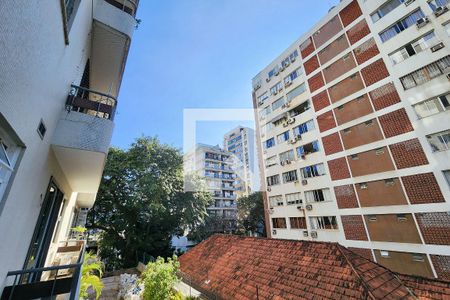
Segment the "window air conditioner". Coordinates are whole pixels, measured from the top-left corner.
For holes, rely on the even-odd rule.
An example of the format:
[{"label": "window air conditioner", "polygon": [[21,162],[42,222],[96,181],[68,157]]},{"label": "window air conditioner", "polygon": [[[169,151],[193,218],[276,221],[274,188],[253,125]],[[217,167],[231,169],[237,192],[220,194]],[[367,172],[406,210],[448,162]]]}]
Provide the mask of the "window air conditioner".
[{"label": "window air conditioner", "polygon": [[445,47],[444,43],[442,42],[439,43],[435,45],[430,48],[432,52],[435,52],[443,48],[444,47]]},{"label": "window air conditioner", "polygon": [[289,144],[294,144],[298,141],[294,138],[289,141],[291,143]]},{"label": "window air conditioner", "polygon": [[292,83],[292,81],[289,81],[285,83],[285,87],[287,87],[291,85]]},{"label": "window air conditioner", "polygon": [[317,231],[311,231],[311,237],[313,238],[317,238],[318,236]]},{"label": "window air conditioner", "polygon": [[438,6],[434,12],[434,14],[437,18],[438,17],[448,11],[450,9],[446,6],[439,6],[439,8]]},{"label": "window air conditioner", "polygon": [[304,209],[302,205],[298,205],[300,206],[297,206],[298,211],[299,210],[303,210]]},{"label": "window air conditioner", "polygon": [[291,160],[288,159],[284,162],[287,164],[291,164]]},{"label": "window air conditioner", "polygon": [[416,23],[417,28],[421,28],[425,26],[428,22],[429,24],[429,20],[428,17],[425,17],[418,19]]},{"label": "window air conditioner", "polygon": [[285,70],[285,66],[282,66],[280,70],[280,72],[283,72]]},{"label": "window air conditioner", "polygon": [[277,95],[278,93],[278,91],[276,89],[273,93],[273,95]]},{"label": "window air conditioner", "polygon": [[280,107],[283,109],[287,107],[286,104],[284,104]]},{"label": "window air conditioner", "polygon": [[309,182],[305,179],[302,180],[302,185],[307,185],[308,183]]},{"label": "window air conditioner", "polygon": [[308,232],[306,229],[304,232],[303,230],[303,235],[304,237],[308,237]]},{"label": "window air conditioner", "polygon": [[449,79],[450,81],[450,73],[446,74],[447,79]]},{"label": "window air conditioner", "polygon": [[298,139],[298,141],[302,139],[300,134],[297,134],[295,137],[297,141]]},{"label": "window air conditioner", "polygon": [[287,122],[288,124],[292,124],[295,123],[295,119],[296,118],[292,117],[288,119]]},{"label": "window air conditioner", "polygon": [[302,154],[301,157],[303,160],[306,159],[306,154]]},{"label": "window air conditioner", "polygon": [[283,162],[282,160],[280,163],[281,166],[284,166],[285,164],[284,160]]},{"label": "window air conditioner", "polygon": [[277,233],[277,232],[274,228],[272,231],[273,236],[274,235],[278,234]]},{"label": "window air conditioner", "polygon": [[282,126],[283,124],[283,127],[288,127],[289,124],[287,122],[283,122]]},{"label": "window air conditioner", "polygon": [[414,2],[416,0],[408,0],[404,2],[405,4],[405,6],[407,6]]},{"label": "window air conditioner", "polygon": [[306,210],[310,211],[314,208],[313,207],[311,204],[307,204],[309,205],[306,205],[305,209],[306,207]]},{"label": "window air conditioner", "polygon": [[269,76],[267,79],[266,77],[266,82],[270,82],[271,78]]},{"label": "window air conditioner", "polygon": [[294,57],[293,56],[290,60],[292,61],[290,62],[295,62],[296,58]]},{"label": "window air conditioner", "polygon": [[280,72],[279,68],[275,73],[275,76],[278,76]]}]

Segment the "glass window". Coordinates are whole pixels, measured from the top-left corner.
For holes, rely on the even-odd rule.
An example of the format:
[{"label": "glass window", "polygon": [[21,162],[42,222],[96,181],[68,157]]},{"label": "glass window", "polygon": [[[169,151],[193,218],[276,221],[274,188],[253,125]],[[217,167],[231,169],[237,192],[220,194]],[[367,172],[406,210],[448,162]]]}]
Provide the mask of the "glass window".
[{"label": "glass window", "polygon": [[312,120],[310,120],[306,122],[302,124],[301,124],[293,129],[294,135],[296,136],[300,136],[305,133],[314,129],[315,128],[314,121]]},{"label": "glass window", "polygon": [[279,144],[284,142],[288,140],[289,138],[289,130],[277,136],[277,143]]},{"label": "glass window", "polygon": [[281,98],[280,98],[272,103],[272,111],[274,111],[281,107],[285,102],[283,97]]},{"label": "glass window", "polygon": [[450,170],[445,170],[444,169],[443,174],[450,188]]},{"label": "glass window", "polygon": [[290,225],[291,229],[306,229],[306,219],[303,217],[291,217],[289,218],[290,222]]},{"label": "glass window", "polygon": [[311,217],[310,220],[311,228],[316,230],[319,229],[338,229],[337,221],[335,216],[324,216],[322,217]]},{"label": "glass window", "polygon": [[435,12],[438,7],[442,7],[446,6],[449,2],[448,0],[429,0],[428,3],[430,7]]},{"label": "glass window", "polygon": [[445,57],[407,75],[400,78],[400,80],[405,90],[415,86],[423,84],[431,80],[436,77],[441,75],[448,71],[450,64],[450,56]]},{"label": "glass window", "polygon": [[268,96],[269,98],[268,92],[264,92],[263,94],[258,97],[258,105],[262,105],[267,98],[268,100]]},{"label": "glass window", "polygon": [[16,144],[7,131],[0,127],[0,199],[1,201],[4,192],[10,180],[13,171],[14,171],[16,163],[22,148]]},{"label": "glass window", "polygon": [[441,112],[450,109],[449,101],[450,97],[450,93],[445,95],[439,96],[435,98],[429,99],[427,100],[414,105],[413,108],[414,106],[415,111],[419,118],[424,118]]},{"label": "glass window", "polygon": [[394,24],[383,31],[379,34],[382,41],[383,42],[385,42],[412,25],[416,24],[417,20],[418,20],[425,17],[424,13],[419,9],[418,9],[403,19]]},{"label": "glass window", "polygon": [[444,27],[446,31],[448,36],[450,36],[450,22],[448,22],[448,23],[444,25]]},{"label": "glass window", "polygon": [[279,93],[282,90],[283,86],[282,82],[281,81],[279,82],[272,87],[271,87],[270,91],[271,95],[275,95]]},{"label": "glass window", "polygon": [[291,171],[289,171],[282,174],[283,180],[284,183],[293,182],[298,180],[297,173],[296,169]]},{"label": "glass window", "polygon": [[301,197],[301,193],[299,192],[295,193],[293,193],[287,194],[285,195],[286,199],[286,201],[287,205],[291,205],[300,204],[302,203]]},{"label": "glass window", "polygon": [[273,156],[272,156],[266,159],[266,167],[269,167],[277,164],[277,156],[275,155]]},{"label": "glass window", "polygon": [[329,189],[317,189],[319,190],[305,191],[305,198],[306,202],[311,203],[316,202],[320,202],[331,201],[331,194]]},{"label": "glass window", "polygon": [[286,95],[287,101],[288,102],[292,101],[292,99],[293,99],[301,94],[302,94],[306,91],[306,87],[305,83],[303,83],[291,91]]},{"label": "glass window", "polygon": [[278,185],[280,182],[280,177],[277,173],[277,175],[275,175],[267,177],[267,185],[269,186]]},{"label": "glass window", "polygon": [[400,4],[404,2],[406,0],[391,0],[389,1],[388,1],[380,7],[373,13],[371,15],[372,20],[374,23],[376,22],[385,16],[400,5]]},{"label": "glass window", "polygon": [[297,153],[298,157],[303,157],[301,156],[306,155],[320,151],[319,150],[319,144],[317,140],[310,143],[306,144],[302,146],[297,147]]},{"label": "glass window", "polygon": [[281,206],[283,206],[284,205],[283,200],[283,196],[281,195],[278,195],[274,196],[269,196],[269,199],[270,207]]},{"label": "glass window", "polygon": [[314,165],[305,167],[301,169],[302,177],[304,179],[316,177],[320,176],[325,175],[325,168],[323,164],[322,163],[320,164]]},{"label": "glass window", "polygon": [[450,130],[446,130],[441,132],[430,135],[427,136],[427,139],[431,147],[433,152],[441,151],[445,151],[450,149]]},{"label": "glass window", "polygon": [[436,44],[437,40],[434,31],[432,31],[415,41],[403,47],[390,55],[391,60],[394,65],[399,63],[414,55],[423,51]]},{"label": "glass window", "polygon": [[271,138],[265,141],[263,146],[265,150],[266,149],[270,148],[274,146],[275,146],[275,139],[273,138]]},{"label": "glass window", "polygon": [[288,160],[291,161],[293,161],[295,159],[294,154],[294,150],[290,150],[279,154],[280,161],[284,162]]},{"label": "glass window", "polygon": [[273,228],[279,228],[284,229],[282,228],[287,228],[286,221],[286,219],[284,218],[272,218],[272,222]]}]

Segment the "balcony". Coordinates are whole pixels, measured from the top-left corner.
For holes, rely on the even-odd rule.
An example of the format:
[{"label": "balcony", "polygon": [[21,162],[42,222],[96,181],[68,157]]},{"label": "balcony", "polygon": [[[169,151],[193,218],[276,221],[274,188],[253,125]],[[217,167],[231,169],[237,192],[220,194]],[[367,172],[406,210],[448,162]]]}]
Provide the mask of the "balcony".
[{"label": "balcony", "polygon": [[56,128],[52,138],[52,147],[57,160],[61,168],[73,189],[83,193],[96,193],[99,185],[104,165],[112,136],[114,124],[113,122],[117,100],[113,97],[99,92],[76,86],[72,86],[66,101],[66,109],[62,112]]},{"label": "balcony", "polygon": [[94,9],[93,14],[94,20],[104,24],[121,33],[126,35],[131,39],[136,25],[135,15],[137,8],[137,2],[127,0],[123,1],[107,0],[94,0]]},{"label": "balcony", "polygon": [[7,273],[6,285],[1,296],[1,300],[11,300],[34,299],[40,298],[44,299],[68,299],[73,300],[78,299],[79,293],[81,274],[81,269],[84,257],[85,247],[83,241],[71,241],[63,242],[58,248],[54,258],[50,265],[40,268],[35,268],[24,270],[11,271]]}]

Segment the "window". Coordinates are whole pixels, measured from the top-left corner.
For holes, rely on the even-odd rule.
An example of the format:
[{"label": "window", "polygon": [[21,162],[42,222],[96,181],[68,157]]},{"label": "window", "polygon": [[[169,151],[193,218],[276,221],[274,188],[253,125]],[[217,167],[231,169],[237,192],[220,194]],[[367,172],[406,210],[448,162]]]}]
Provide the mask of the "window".
[{"label": "window", "polygon": [[279,74],[279,70],[280,68],[278,65],[276,66],[271,70],[268,73],[268,77],[269,79]]},{"label": "window", "polygon": [[269,138],[271,139],[266,140],[263,145],[263,148],[266,149],[270,148],[274,146],[275,146],[275,139],[273,138]]},{"label": "window", "polygon": [[371,18],[374,24],[376,22],[385,16],[404,2],[406,0],[389,0],[391,1],[387,1],[385,4],[378,8],[375,12],[371,14]]},{"label": "window", "polygon": [[311,101],[307,100],[289,111],[289,113],[290,117],[294,117],[310,109],[310,102]]},{"label": "window", "polygon": [[322,216],[320,217],[312,217],[310,218],[311,228],[315,230],[320,229],[338,229],[337,221],[335,216]]},{"label": "window", "polygon": [[282,98],[284,97],[280,98],[276,100],[272,103],[272,111],[274,111],[282,106],[285,102],[284,98]]},{"label": "window", "polygon": [[267,100],[269,96],[268,93],[269,92],[265,92],[257,98],[258,100],[258,105],[262,105],[263,104],[265,100]]},{"label": "window", "polygon": [[436,77],[441,75],[447,72],[450,65],[450,56],[447,56],[426,66],[407,75],[400,78],[400,80],[405,90],[409,89],[416,86],[423,84],[431,80]]},{"label": "window", "polygon": [[271,107],[270,105],[260,110],[260,119],[264,119],[265,117],[271,113]]},{"label": "window", "polygon": [[282,228],[287,228],[286,221],[286,219],[284,218],[272,218],[272,222],[273,228],[279,228],[284,229]]},{"label": "window", "polygon": [[403,47],[391,54],[389,56],[394,65],[399,63],[414,55],[419,53],[433,46],[437,43],[437,39],[433,30],[419,39]]},{"label": "window", "polygon": [[403,222],[407,221],[407,218],[405,214],[397,214],[396,217],[397,215],[397,219],[399,222]]},{"label": "window", "polygon": [[270,207],[281,206],[283,206],[283,196],[281,195],[277,195],[275,196],[271,196],[269,197],[269,201]]},{"label": "window", "polygon": [[424,13],[419,9],[409,15],[383,31],[379,34],[380,37],[383,43],[395,36],[409,27],[416,24],[417,20],[418,20],[425,17]]},{"label": "window", "polygon": [[285,183],[293,182],[298,180],[297,171],[295,170],[291,170],[293,171],[289,171],[282,174],[284,184]]},{"label": "window", "polygon": [[325,168],[323,164],[323,163],[319,164],[306,167],[299,169],[301,170],[302,178],[305,179],[325,175]]},{"label": "window", "polygon": [[415,110],[415,111],[419,118],[423,118],[442,112],[450,109],[450,93],[448,94],[429,99],[419,103],[413,106]]},{"label": "window", "polygon": [[305,198],[306,202],[310,203],[317,202],[322,202],[331,201],[331,194],[329,189],[317,189],[319,190],[305,191]]},{"label": "window", "polygon": [[276,156],[272,156],[266,159],[266,167],[268,167],[273,166],[277,164],[277,159],[276,161],[277,157]]},{"label": "window", "polygon": [[289,102],[293,99],[301,94],[302,94],[306,91],[306,87],[305,83],[303,83],[301,84],[288,93],[287,92],[286,99],[287,97],[287,102]]},{"label": "window", "polygon": [[317,140],[310,143],[309,143],[299,147],[297,147],[297,155],[298,157],[302,157],[302,156],[317,152],[319,151],[319,144]]},{"label": "window", "polygon": [[444,27],[446,31],[448,36],[450,36],[450,22],[449,22],[445,24]]},{"label": "window", "polygon": [[70,30],[75,18],[76,12],[81,1],[82,0],[64,0],[64,9],[63,13],[64,23],[64,32],[66,44],[69,44],[68,33]]},{"label": "window", "polygon": [[360,189],[367,189],[368,188],[368,184],[366,183],[360,183],[359,185]]},{"label": "window", "polygon": [[298,51],[296,50],[294,51],[287,57],[283,60],[281,64],[283,66],[281,67],[286,67],[290,65],[290,63],[295,61],[296,57],[298,57]]},{"label": "window", "polygon": [[290,222],[290,228],[293,229],[306,229],[306,219],[303,217],[291,217],[289,218]]},{"label": "window", "polygon": [[301,193],[299,192],[295,193],[293,193],[287,194],[285,196],[287,205],[291,205],[300,204],[302,203],[301,197]]},{"label": "window", "polygon": [[282,90],[283,86],[282,82],[281,81],[277,83],[277,84],[270,88],[270,93],[271,95],[275,95]]},{"label": "window", "polygon": [[294,151],[292,150],[288,150],[290,151],[283,152],[279,154],[280,161],[284,162],[288,160],[291,161],[295,160],[294,153]]},{"label": "window", "polygon": [[447,182],[447,183],[449,186],[450,188],[450,170],[444,170],[443,173],[444,176]]},{"label": "window", "polygon": [[445,151],[450,149],[450,130],[446,130],[441,132],[430,135],[427,136],[427,139],[431,147],[433,152],[441,151]]},{"label": "window", "polygon": [[[13,172],[16,166],[16,163],[19,157],[20,153],[22,149],[8,132],[7,130],[0,127],[0,202],[2,199],[3,195],[10,180]],[[0,113],[0,122],[2,117]]]},{"label": "window", "polygon": [[303,69],[300,67],[298,68],[289,74],[289,75],[284,78],[284,83],[285,85],[289,85],[298,77],[303,73]]},{"label": "window", "polygon": [[267,185],[269,186],[278,185],[280,182],[280,177],[277,173],[277,175],[275,175],[267,177]]},{"label": "window", "polygon": [[314,121],[312,120],[310,120],[306,122],[302,124],[301,124],[293,129],[294,135],[295,136],[300,136],[305,133],[314,129],[315,129]]},{"label": "window", "polygon": [[277,143],[279,144],[284,142],[288,140],[289,138],[289,130],[288,130],[277,136]]},{"label": "window", "polygon": [[433,11],[437,11],[435,10],[439,7],[442,7],[446,6],[449,2],[449,0],[428,0],[428,4]]}]

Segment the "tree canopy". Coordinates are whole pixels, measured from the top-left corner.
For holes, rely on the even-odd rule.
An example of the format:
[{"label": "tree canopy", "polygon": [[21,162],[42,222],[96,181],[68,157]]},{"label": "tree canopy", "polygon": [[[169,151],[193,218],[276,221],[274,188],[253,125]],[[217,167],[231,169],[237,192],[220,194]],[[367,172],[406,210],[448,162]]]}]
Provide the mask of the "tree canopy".
[{"label": "tree canopy", "polygon": [[136,266],[137,261],[144,255],[155,257],[170,257],[172,253],[170,242],[172,235],[181,235],[187,230],[192,230],[204,222],[207,213],[206,208],[211,201],[211,197],[199,178],[189,175],[188,179],[199,188],[193,192],[185,192],[183,188],[183,159],[180,151],[170,146],[160,143],[157,138],[143,137],[136,140],[127,151],[112,147],[109,152],[101,183],[95,204],[89,214],[87,228],[100,231],[99,247],[100,256],[109,270]]},{"label": "tree canopy", "polygon": [[264,208],[263,197],[261,192],[256,192],[246,196],[240,197],[237,202],[238,229],[242,233],[250,233],[265,236],[265,231]]}]

